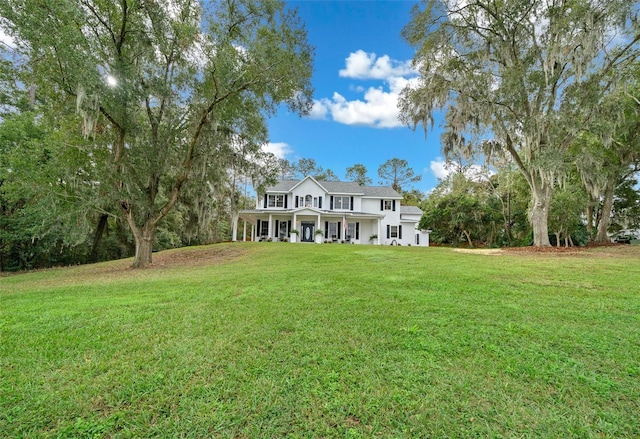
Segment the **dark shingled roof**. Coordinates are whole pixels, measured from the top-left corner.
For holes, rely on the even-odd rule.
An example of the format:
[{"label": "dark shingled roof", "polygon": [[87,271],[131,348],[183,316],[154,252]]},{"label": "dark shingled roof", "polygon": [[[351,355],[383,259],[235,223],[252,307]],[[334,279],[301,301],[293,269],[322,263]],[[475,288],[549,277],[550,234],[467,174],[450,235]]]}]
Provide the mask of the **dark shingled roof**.
[{"label": "dark shingled roof", "polygon": [[281,180],[273,186],[267,187],[266,190],[268,192],[289,192],[298,182],[299,181]]},{"label": "dark shingled roof", "polygon": [[[355,182],[327,181],[318,181],[319,184],[326,189],[329,193],[338,194],[361,195],[367,197],[392,198],[401,198],[400,194],[392,188],[387,186],[361,186]],[[267,188],[265,191],[271,193],[276,192],[288,192],[302,180],[281,180],[275,185]]]},{"label": "dark shingled roof", "polygon": [[412,214],[421,215],[424,213],[423,212],[419,207],[415,206],[401,206],[400,209],[401,214]]}]

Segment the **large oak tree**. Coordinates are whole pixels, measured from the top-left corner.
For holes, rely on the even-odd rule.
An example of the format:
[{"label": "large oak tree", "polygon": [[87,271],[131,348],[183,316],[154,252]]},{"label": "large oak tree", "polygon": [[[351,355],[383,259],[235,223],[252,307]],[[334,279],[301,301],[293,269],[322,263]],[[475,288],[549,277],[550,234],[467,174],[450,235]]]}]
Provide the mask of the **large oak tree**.
[{"label": "large oak tree", "polygon": [[534,232],[534,246],[549,246],[547,219],[554,185],[563,178],[568,168],[566,154],[576,137],[601,115],[594,111],[605,97],[620,85],[619,76],[627,64],[637,58],[640,35],[636,18],[637,2],[630,0],[425,0],[422,8],[414,9],[411,21],[404,31],[404,36],[417,50],[413,63],[421,75],[418,84],[405,89],[400,102],[402,120],[413,128],[422,123],[426,129],[434,123],[434,114],[441,110],[446,111],[442,141],[445,155],[481,153],[488,157],[498,154],[510,156],[526,179],[532,194],[530,217]]},{"label": "large oak tree", "polygon": [[601,243],[609,242],[609,228],[611,224],[615,192],[617,187],[635,174],[640,166],[640,65],[630,70],[630,76],[624,83],[626,87],[621,87],[617,92],[609,95],[596,110],[599,116],[591,130],[578,138],[574,147],[575,163],[590,200],[587,210],[587,229],[592,232],[594,220],[594,207],[600,207],[595,216],[597,226],[594,241]]},{"label": "large oak tree", "polygon": [[40,102],[62,102],[75,107],[82,116],[87,149],[100,175],[99,185],[102,202],[113,204],[130,227],[136,246],[134,266],[141,267],[151,263],[155,231],[159,223],[178,203],[186,183],[211,174],[206,168],[225,161],[218,156],[227,152],[230,133],[243,137],[247,154],[255,153],[260,143],[266,141],[264,118],[285,102],[293,111],[308,112],[312,93],[310,83],[313,53],[297,15],[278,0],[214,0],[201,3],[195,0],[56,0],[0,0],[1,25],[14,40],[21,77],[17,84],[33,84]]}]

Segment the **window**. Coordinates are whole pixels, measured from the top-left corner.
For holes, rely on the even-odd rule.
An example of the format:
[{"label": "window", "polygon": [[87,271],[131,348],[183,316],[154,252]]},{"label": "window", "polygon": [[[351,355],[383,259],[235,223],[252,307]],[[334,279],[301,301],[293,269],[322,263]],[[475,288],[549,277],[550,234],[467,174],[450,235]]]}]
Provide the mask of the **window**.
[{"label": "window", "polygon": [[392,200],[384,200],[384,210],[392,210],[393,208],[393,204]]},{"label": "window", "polygon": [[386,228],[386,235],[387,239],[398,238],[398,239],[402,239],[402,226],[395,226],[387,225]]},{"label": "window", "polygon": [[285,195],[268,195],[268,207],[284,207],[284,199]]},{"label": "window", "polygon": [[329,236],[327,236],[331,239],[338,239],[338,227],[339,223],[331,222],[329,224]]},{"label": "window", "polygon": [[347,228],[347,234],[346,239],[355,239],[359,238],[356,236],[356,223],[348,223]]},{"label": "window", "polygon": [[351,197],[347,196],[337,196],[335,197],[334,198],[334,209],[339,210],[349,210],[350,208],[350,203]]},{"label": "window", "polygon": [[288,232],[287,229],[288,223],[285,221],[281,221],[279,225],[279,237],[281,238],[285,238],[288,236]]},{"label": "window", "polygon": [[264,237],[268,236],[269,221],[261,221],[260,224],[259,236]]},{"label": "window", "polygon": [[312,207],[312,196],[310,195],[306,195],[305,198],[305,207]]},{"label": "window", "polygon": [[420,245],[420,235],[419,233],[415,235],[415,243],[416,245]]}]

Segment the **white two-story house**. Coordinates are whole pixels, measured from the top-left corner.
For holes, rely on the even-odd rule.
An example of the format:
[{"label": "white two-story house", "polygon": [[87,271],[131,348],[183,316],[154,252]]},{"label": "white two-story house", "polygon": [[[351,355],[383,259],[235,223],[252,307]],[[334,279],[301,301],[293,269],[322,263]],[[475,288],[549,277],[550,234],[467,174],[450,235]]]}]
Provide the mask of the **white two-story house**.
[{"label": "white two-story house", "polygon": [[[391,187],[373,186],[361,186],[354,182],[316,181],[312,176],[298,181],[281,181],[274,186],[267,188],[264,195],[258,198],[255,209],[240,211],[239,217],[252,225],[251,240],[268,241],[290,240],[294,242],[344,242],[361,244],[412,245],[429,246],[429,231],[417,229],[423,211],[414,206],[401,206],[401,195]],[[291,230],[297,230],[297,234],[291,234]]]}]

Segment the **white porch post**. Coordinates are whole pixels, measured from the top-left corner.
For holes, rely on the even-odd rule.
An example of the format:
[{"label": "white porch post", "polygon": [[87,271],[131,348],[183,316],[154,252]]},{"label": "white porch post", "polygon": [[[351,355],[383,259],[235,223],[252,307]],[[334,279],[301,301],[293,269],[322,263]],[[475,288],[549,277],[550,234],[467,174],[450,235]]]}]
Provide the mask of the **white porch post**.
[{"label": "white porch post", "polygon": [[247,235],[246,232],[246,227],[247,223],[246,220],[243,220],[243,242],[246,242]]},{"label": "white porch post", "polygon": [[317,230],[321,230],[321,216],[319,213],[317,216]]},{"label": "white porch post", "polygon": [[237,241],[238,223],[239,219],[237,214],[233,214],[232,217],[232,242],[236,242]]},{"label": "white porch post", "polygon": [[272,233],[272,214],[269,214],[268,230],[266,231],[268,232],[267,235],[268,238],[273,238]]},{"label": "white porch post", "polygon": [[382,239],[382,235],[381,220],[379,219],[378,218],[377,223],[378,233],[377,231],[378,239],[378,245],[381,245]]},{"label": "white porch post", "polygon": [[297,220],[297,216],[295,212],[293,216],[292,229],[297,229],[296,226]]}]

